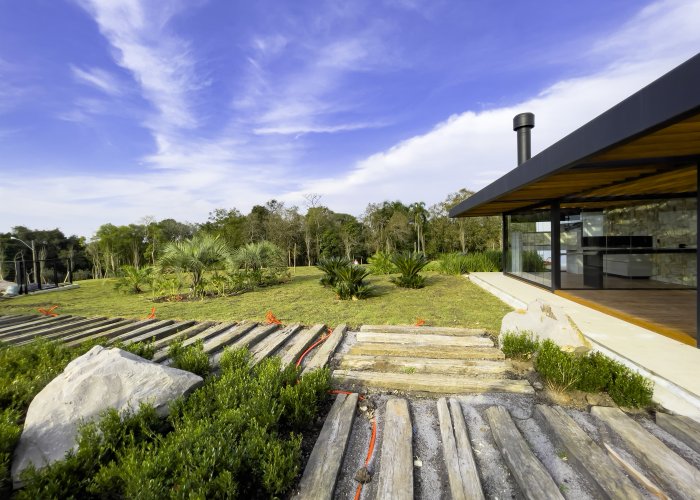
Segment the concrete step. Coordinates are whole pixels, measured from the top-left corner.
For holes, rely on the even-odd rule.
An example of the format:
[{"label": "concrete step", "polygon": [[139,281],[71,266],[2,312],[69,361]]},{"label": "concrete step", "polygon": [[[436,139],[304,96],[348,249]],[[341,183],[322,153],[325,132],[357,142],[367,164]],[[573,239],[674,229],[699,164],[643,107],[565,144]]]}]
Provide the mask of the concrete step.
[{"label": "concrete step", "polygon": [[384,424],[381,448],[381,460],[376,497],[377,499],[410,500],[414,499],[413,482],[413,448],[412,443],[413,437],[411,420],[408,403],[405,399],[397,398],[387,400],[384,418]]},{"label": "concrete step", "polygon": [[479,500],[484,498],[479,476],[460,403],[454,398],[440,398],[437,403],[439,424],[443,447],[443,455],[453,500]]},{"label": "concrete step", "polygon": [[493,406],[486,410],[487,419],[497,446],[503,458],[525,497],[529,499],[541,499],[564,500],[558,487],[546,469],[533,453],[520,433],[507,410],[503,407]]},{"label": "concrete step", "polygon": [[448,394],[460,394],[493,392],[527,394],[533,394],[534,390],[526,380],[515,380],[461,377],[451,375],[429,374],[411,374],[363,371],[334,370],[332,377],[335,385],[352,390],[360,390],[364,388],[370,388],[425,393]]},{"label": "concrete step", "polygon": [[396,333],[421,334],[434,334],[458,336],[478,336],[485,335],[486,331],[482,329],[477,329],[425,326],[401,325],[363,325],[359,328],[361,332]]},{"label": "concrete step", "polygon": [[432,346],[425,346],[405,344],[367,343],[357,343],[349,349],[349,354],[356,355],[389,356],[414,357],[440,359],[480,359],[501,360],[505,359],[504,354],[498,349],[494,347],[454,347]]},{"label": "concrete step", "polygon": [[430,334],[390,333],[366,332],[358,332],[356,335],[357,342],[367,343],[399,344],[420,346],[453,347],[494,347],[493,341],[489,338],[484,336],[457,336]]},{"label": "concrete step", "polygon": [[299,485],[299,493],[297,497],[301,500],[332,500],[335,486],[342,463],[356,412],[358,394],[338,394],[328,415],[310,456]]},{"label": "concrete step", "polygon": [[576,423],[562,407],[551,407],[543,405],[536,405],[536,412],[543,424],[560,448],[566,451],[569,464],[589,480],[590,484],[597,489],[596,496],[602,498],[637,499],[641,500],[643,497],[626,475],[619,470],[608,456]]},{"label": "concrete step", "polygon": [[408,373],[415,373],[419,374],[430,373],[436,374],[493,377],[502,377],[510,368],[509,362],[500,360],[437,359],[416,357],[390,356],[371,356],[347,354],[342,357],[339,366],[342,370]]},{"label": "concrete step", "polygon": [[643,427],[617,408],[599,407],[592,407],[591,414],[600,419],[621,438],[629,452],[644,466],[648,475],[673,497],[692,499],[700,499],[700,471],[691,465],[669,448],[660,440],[647,431]]}]

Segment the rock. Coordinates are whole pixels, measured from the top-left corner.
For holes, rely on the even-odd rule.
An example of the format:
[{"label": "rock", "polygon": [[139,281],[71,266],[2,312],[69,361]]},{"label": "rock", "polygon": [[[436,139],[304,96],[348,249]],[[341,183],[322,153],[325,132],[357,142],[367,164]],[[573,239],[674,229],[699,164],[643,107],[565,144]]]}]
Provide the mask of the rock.
[{"label": "rock", "polygon": [[421,468],[423,464],[421,459],[419,457],[415,457],[414,460],[414,466],[420,468]]},{"label": "rock", "polygon": [[614,402],[610,396],[606,393],[602,392],[603,393],[586,393],[586,402],[592,406],[599,406],[612,407],[616,406]]},{"label": "rock", "polygon": [[372,478],[371,475],[366,467],[361,467],[356,473],[354,477],[354,480],[362,484],[370,483]]},{"label": "rock", "polygon": [[536,390],[540,391],[544,389],[544,385],[540,382],[538,381],[536,381],[532,383],[533,388]]},{"label": "rock", "polygon": [[564,350],[580,353],[590,351],[591,345],[568,315],[564,311],[561,307],[552,305],[540,299],[538,299],[529,303],[526,313],[516,311],[508,314],[503,318],[499,338],[499,345],[502,345],[502,337],[506,332],[529,333],[541,340],[549,339],[553,341]]},{"label": "rock", "polygon": [[12,466],[12,476],[15,487],[20,486],[19,475],[31,462],[38,468],[64,458],[66,452],[76,447],[77,430],[80,422],[97,419],[107,409],[114,408],[121,412],[129,409],[137,410],[141,403],[151,403],[161,417],[167,415],[170,401],[193,390],[203,383],[202,378],[189,372],[157,364],[120,349],[97,346],[74,360],[34,398],[29,407],[21,437],[15,451]]}]

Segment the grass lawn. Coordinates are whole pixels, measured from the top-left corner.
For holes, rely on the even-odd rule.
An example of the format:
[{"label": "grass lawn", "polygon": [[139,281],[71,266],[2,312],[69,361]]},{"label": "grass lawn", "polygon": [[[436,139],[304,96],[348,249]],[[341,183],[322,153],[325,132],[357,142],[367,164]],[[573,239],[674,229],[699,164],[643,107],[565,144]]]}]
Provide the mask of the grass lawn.
[{"label": "grass lawn", "polygon": [[359,301],[339,301],[332,290],[323,288],[317,281],[322,274],[317,268],[297,267],[296,273],[288,283],[229,297],[211,298],[186,302],[171,302],[153,303],[149,292],[138,295],[124,294],[115,290],[111,279],[81,281],[80,289],[0,300],[0,314],[37,314],[37,308],[58,305],[56,312],[62,314],[134,318],[145,318],[155,305],[157,319],[237,321],[245,319],[264,321],[266,313],[270,309],[284,324],[299,323],[307,325],[323,323],[332,327],[343,322],[354,327],[364,324],[414,324],[417,318],[425,319],[425,325],[483,328],[492,333],[498,332],[502,318],[511,308],[490,294],[460,276],[448,276],[427,272],[426,288],[416,290],[399,288],[390,282],[387,276],[371,276],[366,280],[375,286],[374,297]]}]

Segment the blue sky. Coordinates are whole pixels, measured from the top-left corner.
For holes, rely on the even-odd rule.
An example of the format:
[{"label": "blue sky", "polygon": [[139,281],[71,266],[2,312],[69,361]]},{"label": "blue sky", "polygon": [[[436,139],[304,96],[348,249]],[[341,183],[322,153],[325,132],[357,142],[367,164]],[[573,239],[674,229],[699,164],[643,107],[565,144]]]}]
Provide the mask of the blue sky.
[{"label": "blue sky", "polygon": [[515,166],[515,139],[511,127],[512,115],[525,110],[537,113],[532,149],[537,152],[700,51],[699,1],[488,2],[424,0],[230,2],[223,0],[0,0],[0,232],[19,224],[90,236],[101,223],[127,224],[151,216],[196,222],[205,220],[211,209],[236,207],[245,211],[274,197],[303,207],[304,193],[318,193],[330,209],[360,215],[368,203],[392,199],[435,203],[462,187],[478,190]]}]

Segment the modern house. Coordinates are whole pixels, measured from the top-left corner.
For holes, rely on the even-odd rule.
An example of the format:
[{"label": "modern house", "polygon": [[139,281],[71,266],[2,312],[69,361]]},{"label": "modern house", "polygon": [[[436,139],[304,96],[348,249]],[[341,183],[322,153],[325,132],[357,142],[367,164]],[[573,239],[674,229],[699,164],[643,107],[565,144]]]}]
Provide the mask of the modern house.
[{"label": "modern house", "polygon": [[688,344],[699,346],[697,282],[698,256],[698,166],[700,162],[700,58],[699,54],[673,70],[535,156],[529,157],[529,133],[534,124],[534,116],[528,112],[514,117],[514,128],[518,133],[519,166],[450,210],[450,217],[503,216],[503,272],[510,277],[528,282]]}]

